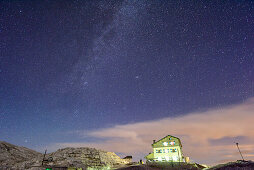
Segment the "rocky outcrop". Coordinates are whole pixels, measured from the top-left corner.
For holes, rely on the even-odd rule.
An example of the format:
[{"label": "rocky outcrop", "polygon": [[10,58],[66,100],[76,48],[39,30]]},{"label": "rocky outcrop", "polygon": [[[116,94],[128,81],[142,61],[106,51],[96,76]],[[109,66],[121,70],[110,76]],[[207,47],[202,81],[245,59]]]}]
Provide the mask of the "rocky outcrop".
[{"label": "rocky outcrop", "polygon": [[49,154],[45,157],[52,157],[53,161],[46,164],[49,165],[55,165],[60,166],[75,167],[80,168],[91,167],[95,168],[108,167],[114,167],[120,165],[129,163],[126,160],[122,159],[114,153],[112,152],[107,152],[102,150],[98,150],[94,148],[91,148],[83,147],[81,148],[68,148],[60,149],[55,152]]},{"label": "rocky outcrop", "polygon": [[34,163],[38,160],[41,159],[43,155],[42,154],[27,148],[13,145],[6,142],[1,142],[0,140],[0,169],[5,169],[9,168],[16,169],[25,169],[29,167],[31,163],[32,164]]},{"label": "rocky outcrop", "polygon": [[[85,169],[90,168],[97,169],[101,169],[113,167],[122,167],[120,166],[130,163],[126,160],[122,159],[114,153],[96,149],[94,148],[83,147],[81,148],[68,148],[60,149],[55,152],[45,155],[45,159],[51,160],[44,163],[44,166],[73,167]],[[43,169],[40,168],[43,158],[43,154],[37,152],[24,147],[20,147],[4,142],[0,142],[0,169],[4,169],[11,168],[16,170],[21,169],[28,169],[32,170]]]}]

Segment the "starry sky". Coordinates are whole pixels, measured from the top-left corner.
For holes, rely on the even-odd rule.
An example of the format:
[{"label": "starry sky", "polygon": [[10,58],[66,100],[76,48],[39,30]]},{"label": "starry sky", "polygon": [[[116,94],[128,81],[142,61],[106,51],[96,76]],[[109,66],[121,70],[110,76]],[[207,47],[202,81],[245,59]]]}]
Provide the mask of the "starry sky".
[{"label": "starry sky", "polygon": [[[0,4],[0,140],[42,151],[50,144],[63,143],[96,143],[105,139],[106,137],[91,136],[90,132],[142,122],[150,122],[167,118],[175,119],[190,115],[195,112],[199,112],[204,116],[209,109],[223,109],[248,102],[254,95],[254,1],[246,1],[229,0],[197,1],[154,1],[136,0],[96,1],[92,0],[82,1],[78,0],[44,1],[13,1],[2,0]],[[165,134],[177,134],[172,126]],[[228,139],[226,133],[222,139]],[[154,137],[150,135],[151,142]]]}]

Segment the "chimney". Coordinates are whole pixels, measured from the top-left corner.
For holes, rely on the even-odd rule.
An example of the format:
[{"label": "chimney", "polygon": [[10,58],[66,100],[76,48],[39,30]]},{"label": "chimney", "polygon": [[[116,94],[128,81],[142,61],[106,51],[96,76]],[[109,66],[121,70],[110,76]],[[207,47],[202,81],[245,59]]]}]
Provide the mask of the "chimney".
[{"label": "chimney", "polygon": [[153,140],[153,144],[154,144],[156,140]]}]

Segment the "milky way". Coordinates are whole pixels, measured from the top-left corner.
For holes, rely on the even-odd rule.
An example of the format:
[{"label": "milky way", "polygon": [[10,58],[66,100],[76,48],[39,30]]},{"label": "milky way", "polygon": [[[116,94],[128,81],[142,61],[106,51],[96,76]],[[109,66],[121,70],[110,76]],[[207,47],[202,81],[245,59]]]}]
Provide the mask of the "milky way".
[{"label": "milky way", "polygon": [[1,140],[5,140],[13,143],[35,148],[42,147],[48,143],[96,140],[82,138],[72,135],[74,131],[99,129],[132,122],[150,121],[168,117],[180,117],[195,111],[199,111],[241,103],[254,96],[254,39],[253,35],[254,21],[253,2],[221,1],[202,2],[192,1],[178,1],[172,2],[156,1],[82,1],[71,1],[52,2],[42,1],[27,1],[23,2],[5,1],[0,2],[0,128]]}]

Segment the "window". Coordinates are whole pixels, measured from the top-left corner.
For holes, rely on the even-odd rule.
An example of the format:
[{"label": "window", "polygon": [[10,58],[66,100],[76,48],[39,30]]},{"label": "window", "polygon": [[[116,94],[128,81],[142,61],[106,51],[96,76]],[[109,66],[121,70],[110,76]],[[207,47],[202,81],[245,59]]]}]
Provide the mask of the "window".
[{"label": "window", "polygon": [[162,153],[162,149],[156,149],[156,153]]},{"label": "window", "polygon": [[173,152],[177,152],[177,149],[170,149],[172,153]]},{"label": "window", "polygon": [[165,153],[165,149],[163,149],[163,153]]},{"label": "window", "polygon": [[169,145],[175,145],[175,141],[171,141],[170,143],[169,141]]}]

